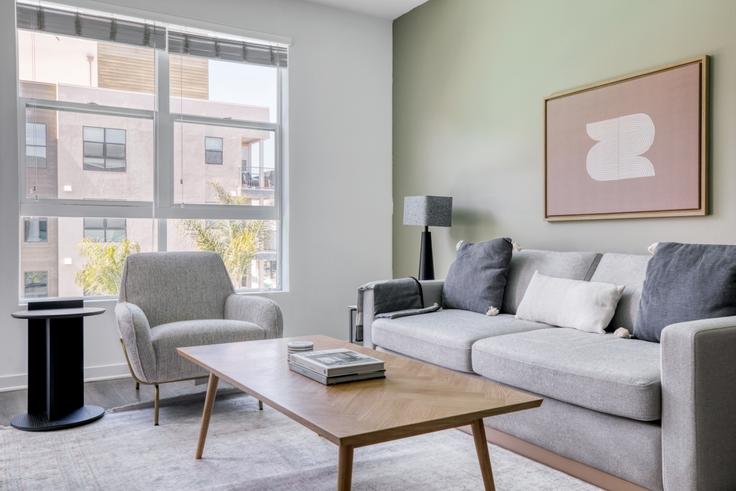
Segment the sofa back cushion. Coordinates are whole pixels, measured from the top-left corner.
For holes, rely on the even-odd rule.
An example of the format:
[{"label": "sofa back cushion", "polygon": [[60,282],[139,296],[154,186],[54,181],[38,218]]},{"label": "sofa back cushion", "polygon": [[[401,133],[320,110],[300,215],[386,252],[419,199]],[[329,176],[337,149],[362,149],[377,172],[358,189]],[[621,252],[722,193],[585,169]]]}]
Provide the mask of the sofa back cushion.
[{"label": "sofa back cushion", "polygon": [[209,252],[151,252],[128,255],[123,269],[119,300],[138,305],[146,315],[152,327],[171,322],[201,319],[220,319],[224,317],[225,300],[234,290],[222,259],[218,254]]},{"label": "sofa back cushion", "polygon": [[638,310],[643,285],[646,275],[647,265],[652,255],[644,255],[604,253],[601,258],[590,280],[597,282],[613,283],[626,286],[608,330],[614,330],[619,327],[624,327],[633,333],[633,329]]},{"label": "sofa back cushion", "polygon": [[589,280],[601,255],[594,252],[565,252],[527,249],[514,253],[511,262],[505,291],[502,312],[515,314],[535,271],[545,275],[554,277],[581,280]]}]

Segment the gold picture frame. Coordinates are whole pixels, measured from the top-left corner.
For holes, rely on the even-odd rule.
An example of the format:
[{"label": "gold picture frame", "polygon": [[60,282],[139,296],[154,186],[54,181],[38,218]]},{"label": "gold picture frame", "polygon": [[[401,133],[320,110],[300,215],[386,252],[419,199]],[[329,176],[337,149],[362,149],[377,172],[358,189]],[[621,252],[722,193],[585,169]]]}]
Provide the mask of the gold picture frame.
[{"label": "gold picture frame", "polygon": [[[544,209],[545,219],[550,222],[561,221],[663,217],[702,216],[709,214],[709,164],[708,160],[709,126],[709,56],[703,55],[674,63],[594,83],[573,89],[552,94],[544,98]],[[643,79],[686,67],[697,65],[699,69],[698,126],[698,135],[697,203],[695,203],[695,190],[694,181],[687,185],[693,196],[688,196],[688,201],[693,202],[693,206],[665,209],[621,210],[609,209],[617,205],[609,199],[602,211],[581,210],[587,206],[594,209],[595,205],[556,205],[570,198],[560,195],[565,192],[574,194],[575,189],[565,189],[567,182],[555,176],[554,182],[559,183],[550,190],[550,154],[554,153],[558,160],[566,161],[559,158],[559,154],[564,152],[564,144],[557,144],[556,150],[550,151],[550,104],[565,104],[573,98],[582,94],[589,98],[592,92],[615,88],[611,93],[622,89],[621,84],[639,80],[646,84]],[[637,192],[642,195],[643,184],[636,182]],[[576,148],[575,163],[579,162],[580,148]],[[549,204],[552,192],[555,196],[552,208]],[[626,183],[616,183],[616,189],[625,187]],[[688,169],[688,176],[694,177],[694,169]],[[657,183],[658,191],[663,195],[662,184]],[[599,188],[610,184],[593,183]],[[558,114],[567,114],[572,111],[565,112],[555,109]],[[582,174],[578,167],[574,167],[576,174]],[[652,139],[654,139],[654,124],[652,124]],[[588,165],[589,152],[586,156],[586,167]],[[590,148],[595,145],[595,141],[591,140]],[[695,140],[695,135],[691,135],[692,144]],[[566,209],[579,208],[578,212]],[[590,189],[581,194],[591,194]],[[621,177],[617,180],[623,181],[628,178]],[[656,175],[653,171],[648,177]],[[612,190],[610,197],[616,195]],[[622,195],[621,202],[627,198]],[[619,159],[616,165],[622,165]],[[574,188],[575,184],[571,184],[569,188]],[[599,93],[597,97],[605,97]]]}]

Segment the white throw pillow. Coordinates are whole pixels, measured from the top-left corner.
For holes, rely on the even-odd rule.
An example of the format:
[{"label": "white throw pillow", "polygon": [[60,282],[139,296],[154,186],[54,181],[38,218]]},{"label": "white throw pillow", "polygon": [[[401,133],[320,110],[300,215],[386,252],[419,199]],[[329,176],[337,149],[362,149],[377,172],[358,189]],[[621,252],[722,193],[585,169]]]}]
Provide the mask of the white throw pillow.
[{"label": "white throw pillow", "polygon": [[547,323],[555,326],[573,328],[587,332],[603,334],[612,319],[625,287],[608,283],[575,280],[551,277],[535,272],[516,313],[516,318],[526,320]]}]

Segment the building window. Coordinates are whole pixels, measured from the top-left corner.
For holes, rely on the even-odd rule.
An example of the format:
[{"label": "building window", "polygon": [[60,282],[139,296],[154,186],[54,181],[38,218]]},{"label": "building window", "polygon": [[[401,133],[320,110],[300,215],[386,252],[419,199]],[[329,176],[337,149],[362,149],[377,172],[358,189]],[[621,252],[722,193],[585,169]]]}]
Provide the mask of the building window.
[{"label": "building window", "polygon": [[215,137],[205,137],[205,160],[206,164],[223,165],[223,138]]},{"label": "building window", "polygon": [[122,129],[94,127],[84,126],[83,131],[83,164],[85,170],[125,171],[126,167],[126,130]]},{"label": "building window", "polygon": [[83,218],[84,230],[84,238],[95,242],[114,243],[125,241],[127,237],[126,219],[122,218]]},{"label": "building window", "polygon": [[24,272],[24,298],[33,298],[48,297],[48,271],[32,271],[30,272]]},{"label": "building window", "polygon": [[47,218],[28,217],[24,219],[24,242],[29,243],[44,243],[48,241],[48,222]]},{"label": "building window", "polygon": [[25,161],[27,167],[42,168],[47,168],[47,127],[45,123],[27,122],[25,126],[26,152]]}]

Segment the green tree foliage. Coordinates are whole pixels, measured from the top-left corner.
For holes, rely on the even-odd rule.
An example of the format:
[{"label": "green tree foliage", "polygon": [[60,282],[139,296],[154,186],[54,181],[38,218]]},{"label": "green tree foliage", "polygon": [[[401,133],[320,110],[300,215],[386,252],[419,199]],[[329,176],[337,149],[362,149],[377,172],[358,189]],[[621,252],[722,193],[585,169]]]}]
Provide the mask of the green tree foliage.
[{"label": "green tree foliage", "polygon": [[[236,288],[242,287],[242,280],[249,268],[269,230],[264,221],[260,220],[184,220],[185,231],[192,236],[199,250],[215,252],[221,255],[233,282]],[[219,184],[210,182],[219,200],[222,204],[232,205],[248,204],[244,196],[232,196]]]},{"label": "green tree foliage", "polygon": [[[193,239],[199,250],[215,252],[221,255],[236,288],[242,287],[242,281],[266,236],[270,231],[265,221],[259,220],[198,220],[192,219],[183,221],[184,229]],[[76,274],[76,282],[84,291],[86,295],[117,295],[120,284],[123,266],[128,255],[140,252],[140,244],[129,240],[113,243],[105,243],[84,239],[79,246],[82,257],[86,259],[86,265]],[[210,183],[221,203],[231,205],[248,204],[244,196],[232,196],[218,183]]]},{"label": "green tree foliage", "polygon": [[82,257],[86,259],[85,265],[77,274],[75,280],[78,286],[82,288],[86,295],[117,295],[122,275],[123,266],[128,255],[141,251],[138,243],[126,239],[120,242],[112,243],[99,242],[84,238],[80,244],[80,252]]}]

